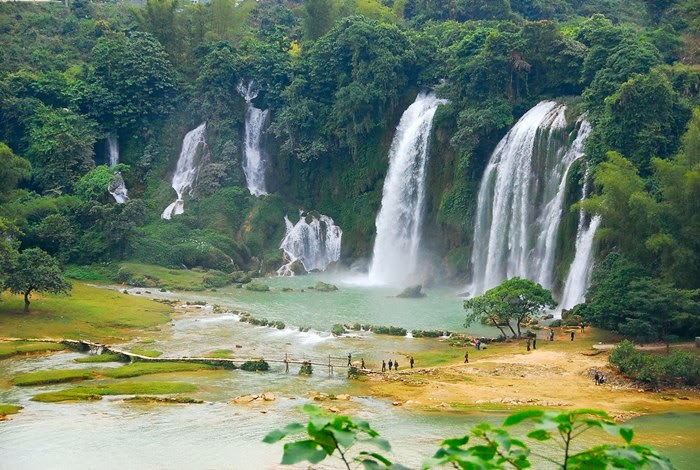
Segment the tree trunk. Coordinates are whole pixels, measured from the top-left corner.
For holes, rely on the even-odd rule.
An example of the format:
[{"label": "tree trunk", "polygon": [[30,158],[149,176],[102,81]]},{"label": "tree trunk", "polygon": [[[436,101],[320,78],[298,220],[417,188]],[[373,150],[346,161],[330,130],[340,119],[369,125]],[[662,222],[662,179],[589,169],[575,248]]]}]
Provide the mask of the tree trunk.
[{"label": "tree trunk", "polygon": [[29,304],[30,306],[29,296],[31,292],[31,288],[30,290],[25,291],[24,296],[24,313],[29,313]]},{"label": "tree trunk", "polygon": [[503,329],[499,324],[493,317],[489,317],[489,318],[492,322],[501,332],[504,338],[507,338],[507,335]]}]

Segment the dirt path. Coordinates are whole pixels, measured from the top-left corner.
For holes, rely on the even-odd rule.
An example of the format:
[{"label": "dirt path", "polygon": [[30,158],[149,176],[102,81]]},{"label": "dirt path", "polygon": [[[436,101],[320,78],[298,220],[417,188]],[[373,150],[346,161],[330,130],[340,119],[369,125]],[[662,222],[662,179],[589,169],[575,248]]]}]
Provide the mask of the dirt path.
[{"label": "dirt path", "polygon": [[[663,392],[644,391],[623,378],[617,377],[609,366],[607,353],[588,351],[566,352],[540,349],[526,353],[502,354],[466,364],[455,364],[439,367],[407,370],[373,376],[369,385],[373,394],[390,398],[405,406],[445,409],[479,408],[484,409],[505,409],[529,406],[545,406],[570,409],[579,408],[603,409],[618,419],[627,419],[636,415],[682,409],[686,411],[700,411],[700,395],[697,391],[681,390],[667,390]],[[602,371],[609,380],[605,385],[595,385],[593,378],[594,370]]]}]

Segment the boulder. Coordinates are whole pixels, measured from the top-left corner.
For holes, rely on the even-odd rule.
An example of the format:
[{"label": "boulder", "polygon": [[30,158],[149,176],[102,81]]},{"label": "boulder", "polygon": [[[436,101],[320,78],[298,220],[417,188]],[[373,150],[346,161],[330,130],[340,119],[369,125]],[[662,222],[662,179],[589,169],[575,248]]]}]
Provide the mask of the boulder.
[{"label": "boulder", "polygon": [[276,400],[276,396],[272,393],[270,392],[266,392],[262,394],[262,399],[265,401],[274,401]]},{"label": "boulder", "polygon": [[336,396],[337,401],[338,400],[342,400],[347,401],[351,400],[351,396],[347,394],[340,394]]},{"label": "boulder", "polygon": [[234,403],[241,404],[249,403],[256,400],[258,397],[258,395],[247,395],[243,396],[239,396],[234,398],[233,401]]},{"label": "boulder", "polygon": [[402,298],[420,298],[425,297],[425,294],[421,291],[423,286],[419,284],[419,285],[408,287],[403,290],[397,297]]}]

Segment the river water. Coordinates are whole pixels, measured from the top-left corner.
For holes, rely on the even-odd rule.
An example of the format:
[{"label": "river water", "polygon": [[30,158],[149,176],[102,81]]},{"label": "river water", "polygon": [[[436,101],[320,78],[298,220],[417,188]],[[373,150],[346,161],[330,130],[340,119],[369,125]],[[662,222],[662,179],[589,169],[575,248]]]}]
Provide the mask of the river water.
[{"label": "river water", "polygon": [[[74,361],[81,353],[65,352],[45,356],[23,357],[0,360],[0,403],[20,403],[25,409],[0,425],[0,469],[75,469],[97,467],[104,469],[278,469],[283,446],[262,444],[263,435],[292,421],[305,421],[300,406],[313,401],[308,392],[317,391],[329,394],[351,393],[353,400],[323,402],[357,418],[368,420],[392,445],[392,460],[415,467],[435,451],[443,438],[461,435],[480,421],[500,422],[504,415],[500,412],[426,413],[394,406],[390,401],[363,396],[362,384],[346,380],[344,367],[329,376],[327,367],[315,366],[313,376],[298,376],[298,365],[285,374],[282,364],[273,363],[271,372],[217,371],[179,374],[172,379],[196,383],[201,389],[192,396],[204,400],[205,404],[177,405],[150,405],[125,402],[119,397],[106,397],[96,402],[51,404],[36,403],[29,399],[39,392],[62,389],[67,386],[12,387],[7,379],[18,373],[50,369],[87,367]],[[272,287],[271,292],[261,293],[231,288],[205,293],[148,293],[143,289],[130,289],[132,294],[219,304],[222,309],[194,306],[174,316],[173,321],[159,330],[145,332],[138,347],[162,351],[164,355],[197,356],[221,349],[232,349],[238,357],[292,358],[339,365],[346,365],[348,352],[355,360],[364,359],[368,367],[377,368],[382,359],[399,358],[406,365],[405,357],[417,351],[440,348],[445,340],[389,337],[363,332],[349,337],[333,338],[328,332],[334,323],[356,322],[424,329],[445,329],[464,332],[462,302],[450,288],[428,288],[424,299],[398,299],[396,290],[364,286],[360,279],[316,275],[296,278],[273,278],[265,281]],[[700,439],[697,432],[698,414],[646,416],[632,421],[639,441],[652,444],[672,458],[677,468],[694,468]],[[241,323],[231,309],[249,310],[255,317],[285,321],[287,328],[280,330]],[[277,400],[240,405],[230,403],[235,396],[273,392]],[[336,283],[341,290],[327,293],[307,289],[319,280]],[[493,334],[483,326],[475,326],[473,333]],[[339,461],[330,460],[327,468],[339,468]],[[90,365],[90,367],[115,367],[119,364]],[[147,375],[136,380],[152,381]],[[601,436],[591,436],[588,445]]]}]

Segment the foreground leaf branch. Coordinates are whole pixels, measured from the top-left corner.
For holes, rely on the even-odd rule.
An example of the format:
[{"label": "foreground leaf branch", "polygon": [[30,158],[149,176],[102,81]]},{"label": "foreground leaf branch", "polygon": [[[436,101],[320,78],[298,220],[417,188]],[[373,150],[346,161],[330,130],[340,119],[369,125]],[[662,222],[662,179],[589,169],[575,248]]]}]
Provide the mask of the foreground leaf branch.
[{"label": "foreground leaf branch", "polygon": [[[634,435],[632,428],[615,423],[606,412],[590,409],[581,409],[562,413],[533,409],[512,414],[505,419],[501,429],[486,423],[477,424],[467,435],[444,440],[434,455],[422,464],[423,469],[445,466],[466,470],[523,469],[534,467],[530,457],[536,457],[535,463],[546,461],[563,470],[603,469],[610,468],[633,469],[645,468],[662,470],[673,468],[671,462],[650,447],[631,443]],[[393,462],[383,454],[363,450],[351,457],[354,445],[370,445],[388,453],[392,448],[366,421],[354,421],[349,417],[331,414],[313,405],[305,405],[303,409],[309,416],[308,424],[292,423],[267,435],[263,441],[267,443],[276,443],[292,435],[307,432],[303,439],[285,443],[281,464],[291,465],[306,461],[316,464],[337,453],[345,468],[350,468],[353,461],[367,469],[386,468],[404,469],[409,468]],[[603,444],[572,454],[572,443],[584,433],[594,429],[601,429],[613,436],[619,437],[625,442],[621,445]],[[535,427],[525,435],[530,440],[546,443],[559,448],[560,458],[534,451],[522,440],[513,436],[505,429],[518,425]]]}]

